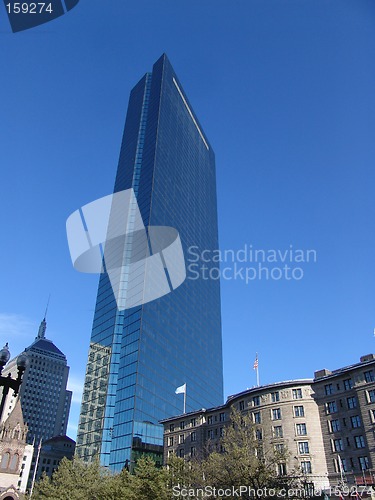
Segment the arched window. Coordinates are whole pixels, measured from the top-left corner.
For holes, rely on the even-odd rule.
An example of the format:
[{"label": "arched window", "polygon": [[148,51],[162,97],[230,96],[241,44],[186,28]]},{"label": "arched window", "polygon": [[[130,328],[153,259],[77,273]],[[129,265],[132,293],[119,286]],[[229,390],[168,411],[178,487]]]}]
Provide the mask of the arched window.
[{"label": "arched window", "polygon": [[7,452],[3,455],[1,462],[1,466],[0,464],[1,469],[7,469],[9,465],[10,459],[10,454],[11,453]]},{"label": "arched window", "polygon": [[19,456],[16,452],[16,454],[14,454],[11,460],[9,469],[14,471],[17,470],[19,461]]}]

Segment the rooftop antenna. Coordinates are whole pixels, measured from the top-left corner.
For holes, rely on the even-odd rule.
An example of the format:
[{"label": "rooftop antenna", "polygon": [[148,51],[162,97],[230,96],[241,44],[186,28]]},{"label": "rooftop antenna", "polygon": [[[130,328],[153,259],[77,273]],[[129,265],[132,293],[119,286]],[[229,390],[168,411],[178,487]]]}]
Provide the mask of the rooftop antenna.
[{"label": "rooftop antenna", "polygon": [[49,294],[46,307],[44,316],[44,320],[46,319],[49,305],[50,300],[51,296],[51,294]]}]

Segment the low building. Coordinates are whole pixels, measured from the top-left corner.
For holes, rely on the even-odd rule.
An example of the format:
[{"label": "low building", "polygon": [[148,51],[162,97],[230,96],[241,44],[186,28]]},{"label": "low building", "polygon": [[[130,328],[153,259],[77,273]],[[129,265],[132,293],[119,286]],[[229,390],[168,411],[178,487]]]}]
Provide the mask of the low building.
[{"label": "low building", "polygon": [[279,474],[283,475],[297,469],[319,490],[343,484],[350,486],[375,486],[375,354],[361,356],[359,363],[332,371],[326,369],[315,372],[314,379],[288,381],[253,388],[229,397],[224,405],[208,409],[203,409],[163,420],[164,430],[164,464],[172,453],[187,459],[215,450],[221,452],[220,438],[229,422],[232,407],[251,416],[256,430],[257,438],[262,440],[263,446],[288,451],[288,461],[279,465]]},{"label": "low building", "polygon": [[288,451],[285,463],[279,463],[278,475],[285,475],[295,470],[300,470],[307,482],[313,483],[316,489],[328,488],[327,467],[323,439],[320,427],[319,410],[314,398],[312,380],[296,380],[257,387],[229,397],[225,405],[214,408],[201,410],[161,421],[164,425],[164,462],[173,453],[180,457],[187,458],[202,455],[207,451],[221,451],[220,439],[223,435],[225,427],[230,423],[230,415],[233,408],[250,415],[254,424],[257,439],[262,441],[263,448],[271,447],[279,451]]},{"label": "low building", "polygon": [[42,443],[40,451],[35,481],[38,481],[42,476],[44,474],[50,477],[58,467],[62,459],[65,457],[70,460],[73,458],[75,451],[75,441],[65,435],[61,436],[57,436],[47,440]]},{"label": "low building", "polygon": [[3,492],[7,491],[9,498],[17,498],[16,493],[12,492],[19,492],[23,493],[26,491],[27,481],[31,465],[33,450],[33,446],[26,443],[28,429],[24,422],[20,403],[18,400],[7,419],[0,424],[0,499]]},{"label": "low building", "polygon": [[359,485],[363,486],[374,485],[375,449],[375,356],[372,354],[361,357],[359,363],[332,371],[325,369],[315,372],[314,384],[315,398],[319,408],[321,428],[327,459],[327,467],[331,483],[336,484],[343,480],[350,485]]}]

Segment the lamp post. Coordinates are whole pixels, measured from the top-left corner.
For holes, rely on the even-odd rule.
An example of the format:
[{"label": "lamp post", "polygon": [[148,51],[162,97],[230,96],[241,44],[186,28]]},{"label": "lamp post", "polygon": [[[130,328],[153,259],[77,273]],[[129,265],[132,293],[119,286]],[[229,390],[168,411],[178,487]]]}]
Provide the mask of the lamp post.
[{"label": "lamp post", "polygon": [[2,371],[4,367],[8,362],[10,358],[10,354],[8,346],[8,342],[0,352],[0,384],[3,388],[3,393],[0,406],[0,422],[2,417],[6,399],[10,389],[13,389],[14,393],[14,396],[17,396],[22,380],[23,375],[28,365],[28,359],[25,354],[21,354],[17,359],[17,368],[18,370],[17,379],[12,379],[10,372],[7,377],[1,376]]}]

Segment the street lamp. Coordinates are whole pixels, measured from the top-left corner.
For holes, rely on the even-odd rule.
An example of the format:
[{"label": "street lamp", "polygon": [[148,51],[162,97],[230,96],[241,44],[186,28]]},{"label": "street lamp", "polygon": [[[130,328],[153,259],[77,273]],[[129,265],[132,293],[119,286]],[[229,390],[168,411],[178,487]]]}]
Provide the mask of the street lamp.
[{"label": "street lamp", "polygon": [[4,367],[8,362],[10,358],[10,354],[8,346],[8,342],[0,352],[0,386],[3,386],[3,394],[0,406],[0,421],[1,421],[6,399],[10,389],[13,389],[14,393],[14,396],[17,396],[22,380],[23,375],[28,365],[28,359],[25,354],[21,354],[17,359],[17,368],[18,370],[17,379],[12,379],[10,372],[7,377],[1,376],[2,371]]}]

